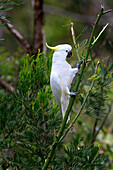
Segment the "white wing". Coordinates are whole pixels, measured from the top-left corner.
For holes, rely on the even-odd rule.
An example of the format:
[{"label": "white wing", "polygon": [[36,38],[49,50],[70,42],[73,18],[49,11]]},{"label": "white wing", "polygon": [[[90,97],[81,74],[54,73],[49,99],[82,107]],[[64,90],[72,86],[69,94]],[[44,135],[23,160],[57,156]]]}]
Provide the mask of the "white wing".
[{"label": "white wing", "polygon": [[61,106],[61,85],[60,80],[57,74],[56,73],[52,73],[50,79],[50,83],[52,91],[59,106],[60,108]]}]

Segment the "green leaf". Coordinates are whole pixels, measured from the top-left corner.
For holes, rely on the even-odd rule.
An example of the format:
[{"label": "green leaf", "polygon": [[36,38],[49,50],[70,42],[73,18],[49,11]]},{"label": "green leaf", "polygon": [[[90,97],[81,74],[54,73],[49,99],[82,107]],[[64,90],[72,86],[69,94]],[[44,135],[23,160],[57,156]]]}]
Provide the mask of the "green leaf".
[{"label": "green leaf", "polygon": [[79,45],[78,43],[78,48],[80,48],[86,45],[88,41],[88,39],[83,40]]}]

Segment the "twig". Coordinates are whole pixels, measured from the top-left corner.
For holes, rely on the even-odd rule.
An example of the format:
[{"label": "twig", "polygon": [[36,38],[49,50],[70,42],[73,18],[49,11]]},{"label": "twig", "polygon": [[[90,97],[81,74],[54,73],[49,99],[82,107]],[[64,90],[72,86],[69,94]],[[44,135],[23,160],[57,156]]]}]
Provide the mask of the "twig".
[{"label": "twig", "polygon": [[6,24],[6,26],[9,30],[19,41],[26,49],[26,50],[30,55],[32,53],[31,46],[30,45],[23,35],[9,22],[11,21],[9,21],[4,17],[3,16],[1,22]]},{"label": "twig", "polygon": [[109,24],[108,22],[103,28],[102,30],[97,37],[93,42],[92,45],[92,49],[100,37],[101,35],[107,27]]},{"label": "twig", "polygon": [[11,93],[15,90],[14,87],[13,87],[10,85],[4,80],[0,78],[0,83],[3,88],[7,90]]},{"label": "twig", "polygon": [[103,50],[102,50],[106,44],[106,42],[107,42],[109,37],[111,33],[111,29],[112,30],[110,26],[107,32],[104,40],[100,46],[99,47],[96,53],[95,54],[94,58],[96,58],[97,56],[101,56],[100,55]]},{"label": "twig", "polygon": [[72,127],[73,125],[76,121],[80,115],[85,105],[87,99],[90,93],[91,92],[94,85],[95,80],[94,79],[89,90],[86,96],[85,97],[80,109],[79,110],[78,114],[76,116],[73,120],[72,122],[67,129],[63,135],[60,139],[61,142],[63,139]]},{"label": "twig", "polygon": [[93,28],[92,33],[90,37],[90,39],[88,45],[87,51],[85,57],[86,61],[87,60],[91,49],[91,46],[93,39],[97,26],[100,19],[103,14],[104,8],[105,7],[101,6],[101,10],[98,16],[97,15],[97,19]]},{"label": "twig", "polygon": [[108,10],[103,12],[103,14],[108,14],[106,13],[112,12],[112,9],[110,9]]},{"label": "twig", "polygon": [[[100,46],[99,46],[98,50],[95,51],[95,55],[93,57],[92,55],[92,51],[90,51],[90,56],[94,66],[95,66],[94,60],[96,57],[101,55],[101,52],[104,50],[102,50],[106,44],[107,41],[110,35],[111,31],[111,27],[109,27],[109,28],[106,35],[104,40]],[[87,65],[87,70],[89,66],[90,66],[91,62],[90,61]]]},{"label": "twig", "polygon": [[71,31],[74,45],[77,56],[79,61],[80,61],[80,58],[78,50],[76,41],[73,27],[73,22],[71,22]]}]

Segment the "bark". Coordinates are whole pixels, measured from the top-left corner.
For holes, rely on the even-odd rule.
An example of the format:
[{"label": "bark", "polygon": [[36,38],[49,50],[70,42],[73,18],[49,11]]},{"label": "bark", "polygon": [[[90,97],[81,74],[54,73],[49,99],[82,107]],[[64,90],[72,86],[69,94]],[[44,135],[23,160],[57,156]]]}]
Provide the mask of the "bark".
[{"label": "bark", "polygon": [[43,0],[34,0],[34,47],[33,52],[36,56],[37,55],[38,51],[39,48],[42,53],[43,41],[43,28],[42,30],[43,22]]},{"label": "bark", "polygon": [[31,55],[35,55],[35,57],[38,53],[39,48],[41,53],[43,49],[43,0],[34,0],[34,38],[33,47],[31,46],[25,38],[24,35],[21,34],[8,20],[4,17],[3,16],[1,22],[6,24],[6,26],[9,30],[19,41],[25,48],[28,54],[29,53],[31,57]]}]

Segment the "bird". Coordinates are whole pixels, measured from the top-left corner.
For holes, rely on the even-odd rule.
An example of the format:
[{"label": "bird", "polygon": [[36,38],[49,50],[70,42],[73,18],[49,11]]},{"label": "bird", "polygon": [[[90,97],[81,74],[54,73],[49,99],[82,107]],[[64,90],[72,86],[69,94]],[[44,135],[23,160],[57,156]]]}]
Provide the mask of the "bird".
[{"label": "bird", "polygon": [[[46,45],[49,49],[54,50],[53,56],[52,59],[52,65],[50,77],[50,83],[51,89],[53,93],[57,103],[60,108],[62,112],[62,116],[64,120],[64,117],[69,104],[69,101],[70,97],[76,97],[78,93],[79,92],[70,92],[71,85],[72,81],[75,76],[76,73],[78,72],[83,61],[79,61],[76,68],[72,68],[70,64],[66,61],[66,58],[68,58],[72,56],[72,49],[71,45],[67,44],[61,44],[54,47],[49,46],[46,42]],[[67,121],[67,123],[70,119],[70,116],[69,114]]]}]

